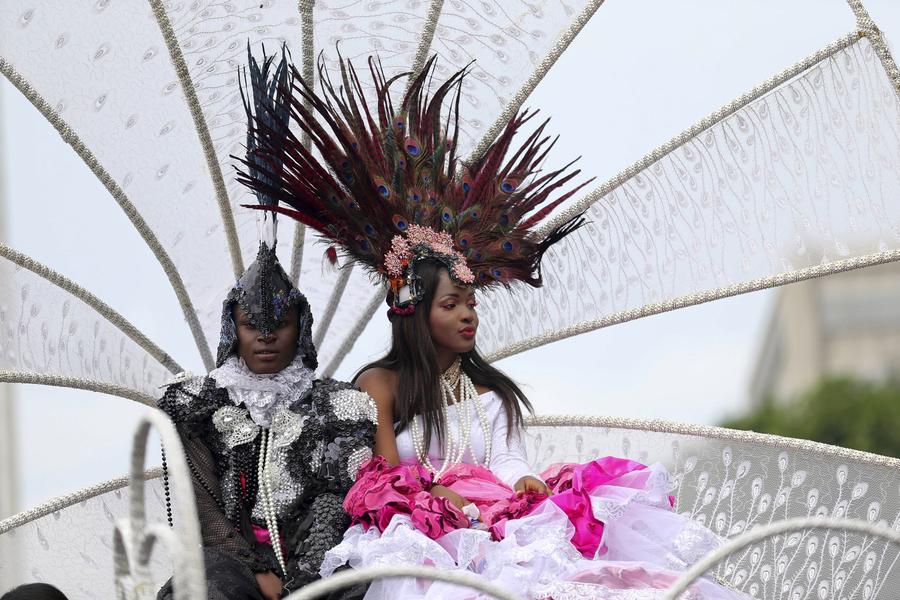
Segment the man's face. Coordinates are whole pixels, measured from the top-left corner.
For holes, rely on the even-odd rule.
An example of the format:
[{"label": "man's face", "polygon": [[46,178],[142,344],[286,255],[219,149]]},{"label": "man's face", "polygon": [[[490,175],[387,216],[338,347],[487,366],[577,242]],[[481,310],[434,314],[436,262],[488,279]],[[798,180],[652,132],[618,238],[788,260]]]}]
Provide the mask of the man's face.
[{"label": "man's face", "polygon": [[296,308],[292,309],[287,312],[281,325],[267,336],[263,336],[251,323],[250,318],[237,304],[233,310],[233,316],[236,327],[238,343],[238,352],[252,372],[259,374],[272,374],[281,371],[291,363],[296,355],[298,336],[298,317]]}]

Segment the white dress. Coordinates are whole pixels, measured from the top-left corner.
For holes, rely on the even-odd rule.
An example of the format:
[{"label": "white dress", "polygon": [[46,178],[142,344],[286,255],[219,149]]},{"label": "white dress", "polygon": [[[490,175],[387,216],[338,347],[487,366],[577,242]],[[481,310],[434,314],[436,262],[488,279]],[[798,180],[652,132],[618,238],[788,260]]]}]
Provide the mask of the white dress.
[{"label": "white dress", "polygon": [[[456,529],[434,540],[414,527],[408,515],[396,514],[382,533],[374,526],[354,525],[346,532],[342,543],[326,553],[320,572],[325,578],[345,563],[354,568],[402,564],[428,565],[447,570],[468,570],[527,598],[633,600],[661,599],[665,589],[685,568],[722,543],[722,539],[692,520],[670,510],[668,472],[658,463],[595,488],[590,493],[590,511],[603,523],[602,556],[586,559],[571,541],[576,529],[565,512],[547,499],[528,515],[506,522],[504,539],[496,541],[488,530]],[[491,392],[480,396],[491,429],[492,453],[488,468],[510,488],[524,475],[537,476],[529,465],[518,433],[508,441],[506,413],[498,396]],[[408,579],[391,579],[373,582],[364,598],[368,600],[428,599],[467,599],[480,597],[473,591],[449,584]],[[682,598],[736,600],[748,597],[703,579]],[[471,410],[471,445],[479,462],[484,462],[484,436],[475,410]],[[418,463],[408,428],[396,437],[401,464]],[[433,439],[428,457],[439,470],[441,462],[439,445]],[[455,436],[457,427],[456,406],[450,406],[448,422]],[[640,476],[641,486],[625,480],[630,476]],[[464,455],[464,462],[473,461],[471,450]]]}]

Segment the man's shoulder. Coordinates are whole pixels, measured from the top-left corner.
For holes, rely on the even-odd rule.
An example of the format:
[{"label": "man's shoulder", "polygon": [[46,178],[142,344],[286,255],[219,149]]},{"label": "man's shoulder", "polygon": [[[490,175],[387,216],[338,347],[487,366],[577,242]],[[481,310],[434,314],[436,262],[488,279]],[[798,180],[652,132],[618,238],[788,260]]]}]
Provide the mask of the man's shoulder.
[{"label": "man's shoulder", "polygon": [[187,372],[181,372],[164,385],[165,390],[162,396],[157,402],[157,407],[167,413],[171,419],[177,423],[205,418],[211,410],[215,410],[221,403],[223,390],[217,388],[214,380],[206,375],[197,376]]},{"label": "man's shoulder", "polygon": [[322,378],[314,381],[311,393],[311,402],[318,412],[331,412],[337,420],[367,420],[377,424],[377,414],[374,402],[370,396],[351,383],[330,378]]}]

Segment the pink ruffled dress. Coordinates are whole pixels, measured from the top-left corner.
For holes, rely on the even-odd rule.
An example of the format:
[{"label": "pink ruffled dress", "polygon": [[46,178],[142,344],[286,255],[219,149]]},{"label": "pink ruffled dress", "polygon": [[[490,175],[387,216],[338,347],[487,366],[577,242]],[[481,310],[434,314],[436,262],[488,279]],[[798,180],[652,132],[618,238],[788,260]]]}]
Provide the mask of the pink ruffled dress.
[{"label": "pink ruffled dress", "polygon": [[[681,572],[724,541],[698,523],[673,511],[674,498],[669,495],[669,475],[661,465],[647,465],[608,456],[585,464],[557,464],[536,475],[529,466],[518,431],[507,440],[507,418],[500,399],[492,392],[480,396],[491,428],[491,461],[484,468],[485,440],[477,415],[471,410],[471,446],[462,463],[449,468],[438,481],[418,462],[408,430],[396,436],[401,465],[392,467],[380,456],[364,464],[343,505],[354,521],[341,543],[326,554],[320,572],[324,578],[344,564],[356,568],[407,563],[474,572],[527,598],[631,600],[658,600]],[[407,579],[390,579],[371,584],[366,600],[431,599],[468,599],[480,597],[472,591],[448,584]],[[703,578],[683,597],[697,600],[743,600],[749,597]],[[438,482],[473,502],[480,509],[480,523],[473,525],[468,517],[444,499],[433,496],[427,491]],[[512,488],[526,474],[543,479],[554,493],[550,497],[536,493],[516,494]],[[442,457],[436,441],[432,442],[428,458],[438,468]],[[449,425],[457,434],[456,406],[450,406]]]}]

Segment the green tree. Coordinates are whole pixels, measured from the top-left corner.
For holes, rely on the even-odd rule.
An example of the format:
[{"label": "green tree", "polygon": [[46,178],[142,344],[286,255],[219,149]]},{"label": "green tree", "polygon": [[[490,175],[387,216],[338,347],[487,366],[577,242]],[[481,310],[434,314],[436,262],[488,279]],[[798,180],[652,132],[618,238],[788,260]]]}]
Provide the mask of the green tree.
[{"label": "green tree", "polygon": [[722,423],[725,427],[748,430],[816,441],[900,458],[900,382],[872,383],[845,377],[831,377],[823,380],[794,403],[779,404],[770,398],[748,415]]}]

